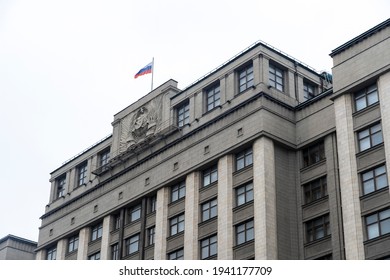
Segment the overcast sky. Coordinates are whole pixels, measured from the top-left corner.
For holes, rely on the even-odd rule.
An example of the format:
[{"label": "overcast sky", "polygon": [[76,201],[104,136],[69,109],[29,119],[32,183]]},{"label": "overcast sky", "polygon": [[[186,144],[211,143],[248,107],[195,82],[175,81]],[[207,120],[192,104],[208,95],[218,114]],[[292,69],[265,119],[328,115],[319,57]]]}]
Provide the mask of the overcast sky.
[{"label": "overcast sky", "polygon": [[158,86],[171,78],[178,81],[179,88],[184,88],[202,76],[260,39],[320,71],[324,70],[331,71],[332,63],[329,53],[337,47],[389,18],[390,1],[333,1],[297,0],[283,1],[225,0],[221,1],[203,0],[191,1],[177,0],[119,1],[115,0],[105,1],[92,0],[34,1],[0,0],[0,143],[2,159],[0,163],[0,238],[11,234],[37,241],[40,218],[49,200],[49,174],[64,162],[112,132],[113,115],[149,92],[151,74],[133,79],[136,72],[155,58],[154,86]]}]

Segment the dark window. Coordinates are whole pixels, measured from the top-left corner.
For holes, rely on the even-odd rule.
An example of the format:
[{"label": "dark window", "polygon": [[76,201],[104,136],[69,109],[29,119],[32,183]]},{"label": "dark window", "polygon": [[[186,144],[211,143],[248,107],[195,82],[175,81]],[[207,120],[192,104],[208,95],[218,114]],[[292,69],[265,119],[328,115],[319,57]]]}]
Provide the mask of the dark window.
[{"label": "dark window", "polygon": [[78,248],[79,241],[79,237],[77,236],[73,236],[68,239],[68,253],[70,253],[77,250]]},{"label": "dark window", "polygon": [[274,65],[270,64],[269,67],[269,82],[270,86],[271,86],[277,89],[277,90],[284,91],[284,71]]},{"label": "dark window", "polygon": [[236,206],[239,206],[251,201],[253,201],[254,197],[253,192],[253,183],[251,182],[239,187],[238,186],[235,190],[236,200]]},{"label": "dark window", "polygon": [[206,98],[207,102],[206,107],[206,111],[210,111],[214,109],[216,107],[220,105],[220,88],[219,84],[217,85],[216,85],[207,89],[206,92]]},{"label": "dark window", "polygon": [[129,255],[134,253],[138,251],[139,251],[139,234],[138,234],[126,239],[125,242],[125,246],[126,254]]},{"label": "dark window", "polygon": [[239,245],[249,241],[254,240],[254,221],[252,220],[245,222],[236,226],[235,225],[236,239],[236,245]]},{"label": "dark window", "polygon": [[317,240],[327,236],[330,235],[329,215],[325,215],[318,218],[316,218],[305,223],[306,227],[306,238],[307,242],[309,242]]},{"label": "dark window", "polygon": [[354,95],[355,105],[356,111],[358,111],[378,102],[379,101],[378,96],[377,87],[376,85],[372,85],[368,87],[359,92]]},{"label": "dark window", "polygon": [[56,180],[57,190],[56,198],[58,198],[62,197],[65,193],[66,176],[67,175],[63,175]]},{"label": "dark window", "polygon": [[174,217],[170,219],[169,223],[170,227],[170,236],[172,236],[179,233],[184,231],[184,225],[185,227],[184,218],[184,214],[180,214],[180,215]]},{"label": "dark window", "polygon": [[110,157],[110,149],[107,149],[103,151],[99,154],[99,162],[100,160],[99,164],[100,164],[99,166],[101,167],[106,165],[107,164],[108,164]]},{"label": "dark window", "polygon": [[91,241],[97,240],[98,239],[102,237],[102,230],[103,226],[102,223],[99,224],[92,227],[91,237]]},{"label": "dark window", "polygon": [[149,213],[152,213],[156,211],[157,196],[156,195],[149,198]]},{"label": "dark window", "polygon": [[139,204],[129,209],[128,214],[128,221],[129,223],[132,222],[139,220],[141,216],[141,205]]},{"label": "dark window", "polygon": [[386,209],[378,212],[374,214],[365,217],[368,240],[369,239],[371,239],[390,233],[390,209]]},{"label": "dark window", "polygon": [[46,252],[46,259],[49,260],[56,260],[56,252],[57,246],[53,246],[53,247],[48,248]]},{"label": "dark window", "polygon": [[119,246],[117,242],[116,244],[112,245],[111,248],[111,259],[114,260],[118,260],[119,258]]},{"label": "dark window", "polygon": [[303,167],[306,167],[316,163],[326,158],[325,157],[324,143],[325,142],[321,141],[302,150],[303,160]]},{"label": "dark window", "polygon": [[237,154],[236,155],[236,169],[237,171],[242,169],[245,168],[245,167],[253,164],[252,150],[251,148]]},{"label": "dark window", "polygon": [[80,186],[87,183],[87,162],[84,163],[77,167],[77,171],[78,175],[77,185]]},{"label": "dark window", "polygon": [[364,195],[378,190],[387,187],[388,185],[386,170],[385,164],[381,166],[377,167],[376,168],[365,172],[361,174],[362,183],[363,187],[363,193]]},{"label": "dark window", "polygon": [[315,86],[309,83],[305,82],[304,82],[303,86],[304,92],[304,96],[305,100],[311,99],[311,98],[315,97]]},{"label": "dark window", "polygon": [[382,143],[383,139],[381,125],[382,124],[378,123],[370,127],[358,132],[359,151],[363,151]]},{"label": "dark window", "polygon": [[185,197],[185,181],[182,182],[176,185],[171,188],[171,202],[173,202]]},{"label": "dark window", "polygon": [[89,256],[88,255],[88,260],[100,260],[100,252],[98,252],[93,254]]},{"label": "dark window", "polygon": [[168,254],[168,260],[183,260],[184,258],[184,249],[180,249],[178,250],[177,250]]},{"label": "dark window", "polygon": [[205,221],[212,218],[217,216],[217,199],[213,199],[202,204],[201,207],[201,211],[202,221]]},{"label": "dark window", "polygon": [[200,241],[201,251],[201,259],[206,259],[213,256],[217,255],[217,235],[215,235],[204,239]]},{"label": "dark window", "polygon": [[120,228],[121,224],[120,214],[117,214],[113,216],[114,221],[113,226],[113,230],[116,230]]},{"label": "dark window", "polygon": [[316,260],[333,260],[332,254],[329,254],[322,256],[315,259]]},{"label": "dark window", "polygon": [[304,192],[305,203],[309,203],[316,200],[326,196],[327,194],[327,181],[326,177],[322,177],[322,178],[317,179],[308,183],[303,186]]},{"label": "dark window", "polygon": [[148,241],[148,245],[153,245],[155,242],[155,226],[150,227],[147,231]]},{"label": "dark window", "polygon": [[205,187],[217,181],[218,179],[218,171],[217,166],[214,166],[204,171],[203,172],[203,186]]},{"label": "dark window", "polygon": [[239,89],[239,93],[241,93],[254,85],[253,77],[253,68],[252,64],[243,68],[238,71]]},{"label": "dark window", "polygon": [[187,102],[177,107],[177,123],[178,127],[182,127],[187,124],[189,124],[189,102]]}]

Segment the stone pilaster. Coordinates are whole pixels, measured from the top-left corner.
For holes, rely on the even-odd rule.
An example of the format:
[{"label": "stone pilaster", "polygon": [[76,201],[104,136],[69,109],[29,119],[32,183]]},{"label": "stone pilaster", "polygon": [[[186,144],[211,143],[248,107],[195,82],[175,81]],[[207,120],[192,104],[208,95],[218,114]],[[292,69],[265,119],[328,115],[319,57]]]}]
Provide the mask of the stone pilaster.
[{"label": "stone pilaster", "polygon": [[56,259],[59,260],[65,260],[65,256],[67,249],[66,251],[67,245],[67,241],[66,239],[62,239],[57,242],[57,248]]},{"label": "stone pilaster", "polygon": [[45,260],[46,252],[46,250],[44,249],[39,250],[36,254],[36,258],[34,259],[39,260]]},{"label": "stone pilaster", "polygon": [[108,260],[110,257],[110,247],[109,243],[110,235],[110,230],[112,227],[112,216],[108,215],[110,216],[106,216],[103,220],[103,228],[102,232],[101,249],[101,259],[104,260]]},{"label": "stone pilaster", "polygon": [[233,217],[232,215],[233,199],[232,195],[233,191],[233,180],[232,176],[233,170],[233,159],[232,155],[227,155],[219,159],[218,166],[218,259],[225,260],[229,260],[233,259],[233,228],[232,221]]},{"label": "stone pilaster", "polygon": [[168,213],[169,188],[162,188],[157,192],[156,211],[156,230],[155,234],[154,255],[154,260],[166,260],[166,247],[167,229],[168,223],[167,219]]},{"label": "stone pilaster", "polygon": [[199,212],[198,208],[199,202],[199,186],[200,180],[198,172],[194,172],[187,175],[186,182],[185,212],[185,221],[184,244],[185,244],[184,251],[184,259],[189,260],[194,260],[199,258],[198,249],[198,232]]},{"label": "stone pilaster", "polygon": [[346,259],[364,259],[363,233],[359,194],[359,187],[357,171],[355,140],[353,128],[352,109],[352,104],[351,95],[345,94],[334,100],[337,139],[339,166],[342,209]]},{"label": "stone pilaster", "polygon": [[255,238],[255,258],[272,260],[277,259],[277,237],[276,202],[275,166],[274,144],[271,139],[265,137],[261,137],[254,142],[253,147],[253,173],[254,195],[254,216]]},{"label": "stone pilaster", "polygon": [[77,253],[77,259],[80,260],[86,260],[87,258],[88,251],[88,247],[90,232],[90,228],[88,227],[84,227],[86,228],[82,228],[79,233],[79,245]]},{"label": "stone pilaster", "polygon": [[386,166],[387,172],[388,182],[390,182],[390,147],[388,146],[390,142],[390,84],[390,72],[388,72],[383,75],[379,77],[377,85],[378,87],[378,91],[380,104],[381,116],[381,121],[383,137],[385,145],[385,150]]}]

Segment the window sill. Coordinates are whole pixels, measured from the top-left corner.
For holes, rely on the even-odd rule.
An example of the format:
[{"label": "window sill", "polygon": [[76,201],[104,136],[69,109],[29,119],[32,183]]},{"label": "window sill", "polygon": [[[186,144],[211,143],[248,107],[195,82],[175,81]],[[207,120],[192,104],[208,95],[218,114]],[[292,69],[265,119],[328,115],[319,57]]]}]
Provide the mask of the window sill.
[{"label": "window sill", "polygon": [[320,198],[315,200],[308,203],[303,204],[302,207],[303,209],[308,208],[315,205],[320,204],[323,202],[328,200],[329,196],[327,195],[324,196]]},{"label": "window sill", "polygon": [[308,247],[314,245],[318,243],[323,243],[321,242],[327,241],[331,239],[331,234],[327,235],[327,236],[311,241],[304,244],[304,247]]},{"label": "window sill", "polygon": [[238,245],[235,245],[233,248],[233,250],[239,249],[243,247],[245,247],[254,243],[256,241],[253,239],[251,240],[250,240]]},{"label": "window sill", "polygon": [[203,226],[209,223],[213,223],[212,222],[217,220],[218,218],[218,216],[217,216],[210,218],[204,221],[200,221],[202,222],[198,223],[198,226]]},{"label": "window sill", "polygon": [[236,175],[244,172],[248,170],[249,169],[253,168],[253,163],[251,164],[246,166],[240,169],[233,172],[233,175]]},{"label": "window sill", "polygon": [[236,206],[233,208],[233,212],[239,211],[240,210],[244,208],[246,208],[254,204],[254,200],[250,200],[252,201],[249,201],[245,203],[238,206]]},{"label": "window sill", "polygon": [[304,172],[309,170],[312,169],[316,168],[316,167],[321,165],[325,163],[326,162],[326,158],[323,159],[317,162],[310,165],[304,167],[300,169],[300,172]]},{"label": "window sill", "polygon": [[88,245],[89,246],[90,246],[96,243],[101,242],[102,238],[103,237],[100,237],[96,239],[89,242]]},{"label": "window sill", "polygon": [[370,239],[368,239],[362,243],[365,245],[368,245],[372,243],[375,243],[382,240],[383,239],[387,238],[390,239],[390,233],[385,233],[387,234],[381,235],[380,236]]},{"label": "window sill", "polygon": [[359,110],[360,111],[355,111],[352,115],[353,117],[357,117],[368,112],[369,111],[374,110],[372,109],[376,109],[376,107],[379,107],[379,101],[375,103],[368,106],[364,108]]},{"label": "window sill", "polygon": [[383,147],[384,147],[384,143],[383,142],[379,144],[378,144],[367,149],[366,150],[360,151],[357,153],[356,152],[356,157],[360,157],[364,155],[379,149]]},{"label": "window sill", "polygon": [[201,186],[200,189],[201,190],[210,188],[218,184],[218,180],[216,181],[211,183],[205,186]]},{"label": "window sill", "polygon": [[172,205],[178,204],[184,201],[185,200],[185,196],[169,203],[168,206],[169,207],[174,206]]},{"label": "window sill", "polygon": [[167,241],[169,241],[175,239],[179,237],[184,236],[184,231],[177,233],[173,235],[170,235],[168,238],[167,236]]},{"label": "window sill", "polygon": [[382,188],[369,193],[365,194],[361,196],[360,195],[360,200],[364,200],[377,195],[378,194],[382,193],[383,192],[388,192],[389,190],[389,186],[387,186]]}]

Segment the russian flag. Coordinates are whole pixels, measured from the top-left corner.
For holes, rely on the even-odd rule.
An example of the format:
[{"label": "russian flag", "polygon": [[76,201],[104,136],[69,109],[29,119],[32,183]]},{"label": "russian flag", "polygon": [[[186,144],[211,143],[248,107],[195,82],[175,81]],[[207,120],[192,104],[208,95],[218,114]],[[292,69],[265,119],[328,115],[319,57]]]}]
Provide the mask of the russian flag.
[{"label": "russian flag", "polygon": [[148,64],[137,72],[134,77],[135,79],[140,76],[147,74],[152,73],[153,62],[152,62]]}]

